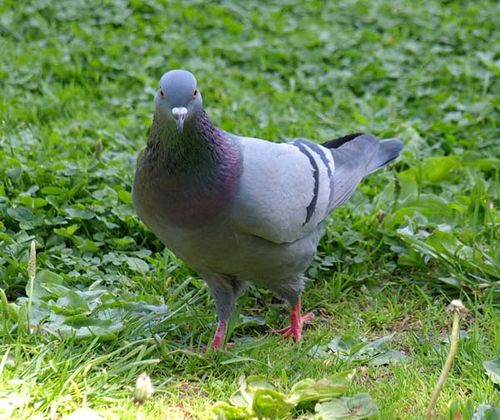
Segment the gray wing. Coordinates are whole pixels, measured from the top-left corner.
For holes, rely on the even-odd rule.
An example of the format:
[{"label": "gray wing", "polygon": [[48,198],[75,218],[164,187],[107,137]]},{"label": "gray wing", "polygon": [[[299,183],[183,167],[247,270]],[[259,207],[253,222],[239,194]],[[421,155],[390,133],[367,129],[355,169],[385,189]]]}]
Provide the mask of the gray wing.
[{"label": "gray wing", "polygon": [[230,222],[235,233],[244,232],[260,237],[275,243],[285,243],[294,242],[310,234],[325,218],[334,209],[349,197],[363,177],[373,170],[373,166],[377,160],[380,142],[375,136],[363,135],[343,145],[337,149],[330,149],[309,141],[300,139],[290,143],[275,143],[252,138],[232,136],[240,147],[243,162],[240,183],[230,214]]}]

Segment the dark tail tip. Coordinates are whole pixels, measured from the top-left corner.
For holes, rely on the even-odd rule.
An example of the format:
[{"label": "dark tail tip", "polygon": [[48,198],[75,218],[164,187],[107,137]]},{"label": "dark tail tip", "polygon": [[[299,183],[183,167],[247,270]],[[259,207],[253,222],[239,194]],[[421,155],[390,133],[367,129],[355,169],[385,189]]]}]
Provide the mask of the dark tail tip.
[{"label": "dark tail tip", "polygon": [[343,145],[344,144],[356,138],[365,133],[352,133],[354,134],[345,135],[345,136],[330,140],[322,144],[322,146],[323,146],[330,149],[336,149]]}]

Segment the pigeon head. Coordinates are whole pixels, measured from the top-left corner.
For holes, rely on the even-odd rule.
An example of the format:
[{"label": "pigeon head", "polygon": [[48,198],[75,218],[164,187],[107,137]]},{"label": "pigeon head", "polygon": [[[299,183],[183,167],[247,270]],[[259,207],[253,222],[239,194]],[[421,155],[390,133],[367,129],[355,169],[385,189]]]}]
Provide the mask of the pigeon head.
[{"label": "pigeon head", "polygon": [[172,70],[164,74],[160,80],[160,86],[155,98],[155,105],[158,113],[172,123],[176,124],[178,132],[182,135],[185,124],[202,109],[202,99],[201,94],[197,88],[197,82],[194,76],[187,70]]}]

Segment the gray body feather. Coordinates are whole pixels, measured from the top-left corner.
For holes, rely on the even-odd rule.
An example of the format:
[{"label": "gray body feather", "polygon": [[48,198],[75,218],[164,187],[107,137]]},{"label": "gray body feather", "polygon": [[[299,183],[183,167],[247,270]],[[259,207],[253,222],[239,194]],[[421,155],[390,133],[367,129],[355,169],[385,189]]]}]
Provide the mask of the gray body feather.
[{"label": "gray body feather", "polygon": [[296,341],[300,340],[303,321],[311,318],[311,314],[301,316],[300,297],[304,284],[303,274],[312,260],[322,233],[324,219],[350,196],[364,177],[397,157],[402,147],[401,142],[395,139],[381,141],[372,135],[355,133],[320,145],[303,139],[281,144],[229,134],[215,127],[203,110],[202,99],[195,77],[186,70],[176,69],[163,74],[155,99],[155,113],[147,147],[139,157],[133,187],[133,198],[139,217],[169,248],[201,274],[207,283],[215,300],[219,322],[212,344],[213,348],[222,348],[228,319],[234,308],[236,299],[248,282],[267,288],[291,304],[291,326],[283,331],[285,337],[293,336]]},{"label": "gray body feather", "polygon": [[[169,248],[201,274],[209,286],[215,300],[219,319],[227,320],[232,312],[237,297],[247,282],[267,288],[293,305],[299,299],[304,284],[303,275],[314,255],[323,230],[323,221],[332,211],[346,200],[365,176],[397,157],[402,147],[399,140],[382,141],[371,135],[363,134],[332,149],[304,140],[281,144],[223,133],[227,140],[236,148],[239,165],[235,191],[221,207],[216,217],[207,222],[190,226],[180,225],[171,220],[158,195],[161,189],[155,188],[159,181],[152,182],[147,162],[139,162],[133,189],[134,202],[140,217]],[[176,196],[163,199],[176,200]]]}]

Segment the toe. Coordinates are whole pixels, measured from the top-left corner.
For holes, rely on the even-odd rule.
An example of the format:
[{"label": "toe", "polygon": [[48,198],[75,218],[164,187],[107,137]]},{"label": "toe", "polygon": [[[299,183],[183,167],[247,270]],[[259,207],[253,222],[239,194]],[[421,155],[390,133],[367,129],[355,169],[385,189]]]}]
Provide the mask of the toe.
[{"label": "toe", "polygon": [[276,331],[277,333],[284,334],[288,332],[291,328],[290,326],[283,328]]},{"label": "toe", "polygon": [[314,313],[310,312],[308,313],[307,313],[302,317],[302,321],[305,322],[307,322],[313,320],[315,317]]}]

